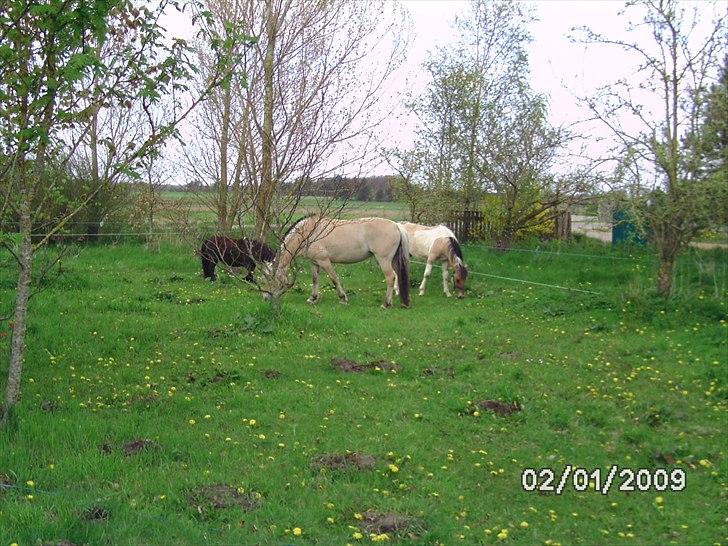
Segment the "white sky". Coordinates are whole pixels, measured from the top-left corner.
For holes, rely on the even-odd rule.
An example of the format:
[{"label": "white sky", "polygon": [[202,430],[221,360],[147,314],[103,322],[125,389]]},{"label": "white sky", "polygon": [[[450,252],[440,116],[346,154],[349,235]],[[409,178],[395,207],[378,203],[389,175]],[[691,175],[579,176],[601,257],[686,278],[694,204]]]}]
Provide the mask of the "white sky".
[{"label": "white sky", "polygon": [[[615,47],[593,46],[572,43],[569,39],[570,28],[585,26],[610,37],[626,38],[627,17],[618,15],[625,2],[616,0],[538,0],[530,2],[537,20],[529,27],[533,40],[528,49],[532,88],[547,95],[550,100],[550,117],[553,125],[567,125],[587,118],[589,113],[579,107],[577,98],[591,95],[597,87],[634,73],[633,60]],[[466,0],[402,0],[402,5],[411,13],[414,35],[405,63],[387,84],[387,89],[391,94],[388,100],[394,105],[401,105],[403,94],[410,92],[416,95],[426,87],[428,77],[422,67],[430,51],[453,42],[457,35],[453,28],[455,15],[464,12],[469,4]],[[378,130],[381,145],[387,147],[399,146],[407,148],[413,142],[415,121],[412,116],[406,116],[403,104],[398,116],[394,116]],[[175,16],[168,25],[172,34],[190,34],[189,28],[179,16]],[[594,136],[595,156],[604,147],[596,144],[597,137],[608,135],[603,129],[593,124],[587,131]],[[691,0],[682,2],[687,8],[697,6],[700,11],[711,12],[711,4],[705,1]],[[382,174],[389,170],[384,164],[371,169],[369,174]],[[718,2],[715,9],[726,9],[726,5]],[[711,21],[710,13],[704,13],[706,23]]]}]

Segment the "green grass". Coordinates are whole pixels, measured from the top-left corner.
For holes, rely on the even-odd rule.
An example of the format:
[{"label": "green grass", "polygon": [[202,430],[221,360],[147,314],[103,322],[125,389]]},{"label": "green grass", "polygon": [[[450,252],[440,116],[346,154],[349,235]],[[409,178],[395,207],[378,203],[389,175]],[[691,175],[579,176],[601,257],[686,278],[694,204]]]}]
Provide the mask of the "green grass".
[{"label": "green grass", "polygon": [[[14,429],[0,433],[0,475],[14,487],[0,489],[0,543],[34,544],[66,540],[79,544],[356,544],[357,514],[368,510],[395,511],[421,520],[412,536],[388,534],[390,541],[402,544],[596,544],[724,544],[728,463],[725,442],[728,390],[726,367],[726,253],[687,254],[678,267],[676,298],[664,302],[650,295],[652,259],[635,249],[632,259],[605,247],[543,247],[548,253],[514,252],[504,254],[471,245],[464,249],[472,271],[597,291],[599,295],[570,292],[472,275],[466,300],[444,299],[436,269],[426,297],[415,297],[412,308],[379,309],[385,287],[375,262],[337,267],[351,304],[342,307],[328,285],[317,307],[306,304],[311,279],[305,273],[285,299],[281,317],[276,320],[260,297],[224,274],[216,285],[203,281],[192,250],[166,247],[158,254],[124,245],[88,248],[64,265],[64,276],[32,299],[23,390]],[[681,468],[687,473],[687,488],[680,492],[576,492],[570,486],[560,495],[521,491],[521,472],[525,467],[562,469],[567,464],[580,467]],[[189,492],[209,484],[227,484],[261,495],[261,507],[248,512],[238,507],[197,511]],[[348,450],[366,452],[378,458],[374,471],[320,471],[310,468],[314,456]],[[334,356],[369,362],[382,359],[400,364],[401,371],[347,374],[331,368]],[[510,416],[470,415],[470,402],[486,399],[520,402],[523,410]],[[0,301],[10,301],[14,285],[12,262],[0,262]],[[153,439],[160,447],[125,457],[120,446],[135,439]],[[8,324],[0,332],[0,377],[7,374]],[[103,508],[109,518],[94,522],[85,516],[91,508]],[[423,267],[415,263],[412,274],[419,282]],[[266,369],[280,372],[278,379],[266,378]]]}]

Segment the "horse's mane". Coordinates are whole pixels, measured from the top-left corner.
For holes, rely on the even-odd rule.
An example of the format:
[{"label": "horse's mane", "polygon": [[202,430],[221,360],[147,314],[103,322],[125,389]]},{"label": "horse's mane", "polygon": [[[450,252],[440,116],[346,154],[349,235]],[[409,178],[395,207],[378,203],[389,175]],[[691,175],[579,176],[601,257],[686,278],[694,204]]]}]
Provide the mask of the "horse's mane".
[{"label": "horse's mane", "polygon": [[459,271],[461,276],[462,276],[463,280],[467,278],[468,274],[468,270],[465,265],[463,256],[461,248],[456,238],[452,237],[448,237],[448,239],[450,250],[450,254],[455,256],[458,258],[457,262],[455,266]]},{"label": "horse's mane", "polygon": [[304,220],[314,216],[314,215],[315,214],[311,213],[306,215],[299,218],[291,224],[281,238],[282,241],[286,239],[286,238],[293,230],[298,224]]},{"label": "horse's mane", "polygon": [[462,261],[464,260],[461,248],[457,240],[453,237],[448,237],[449,244],[451,252],[456,256]]}]

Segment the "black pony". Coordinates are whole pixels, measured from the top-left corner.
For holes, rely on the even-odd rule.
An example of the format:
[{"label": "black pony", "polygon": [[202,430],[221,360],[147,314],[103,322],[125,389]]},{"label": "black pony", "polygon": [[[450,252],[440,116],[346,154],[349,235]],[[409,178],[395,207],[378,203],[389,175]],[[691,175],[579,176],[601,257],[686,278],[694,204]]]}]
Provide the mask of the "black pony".
[{"label": "black pony", "polygon": [[204,241],[200,251],[204,278],[210,278],[213,282],[216,278],[215,271],[216,263],[221,262],[231,267],[245,267],[248,272],[244,280],[254,282],[253,273],[257,263],[273,263],[276,253],[266,244],[257,240],[245,238],[233,239],[220,235],[216,235]]}]

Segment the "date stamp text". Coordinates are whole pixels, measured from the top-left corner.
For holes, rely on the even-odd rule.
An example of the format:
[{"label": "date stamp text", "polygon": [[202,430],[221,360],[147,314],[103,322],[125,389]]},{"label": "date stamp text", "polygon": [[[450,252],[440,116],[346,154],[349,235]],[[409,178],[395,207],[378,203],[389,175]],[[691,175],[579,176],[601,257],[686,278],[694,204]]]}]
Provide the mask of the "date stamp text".
[{"label": "date stamp text", "polygon": [[521,474],[521,484],[524,491],[549,492],[561,495],[565,489],[571,487],[576,491],[582,492],[591,489],[604,495],[613,489],[620,492],[649,491],[682,491],[687,485],[686,473],[682,468],[676,468],[669,470],[661,468],[651,469],[643,469],[621,468],[616,465],[612,465],[607,469],[596,468],[591,470],[567,465],[560,471],[549,468],[525,468]]}]

